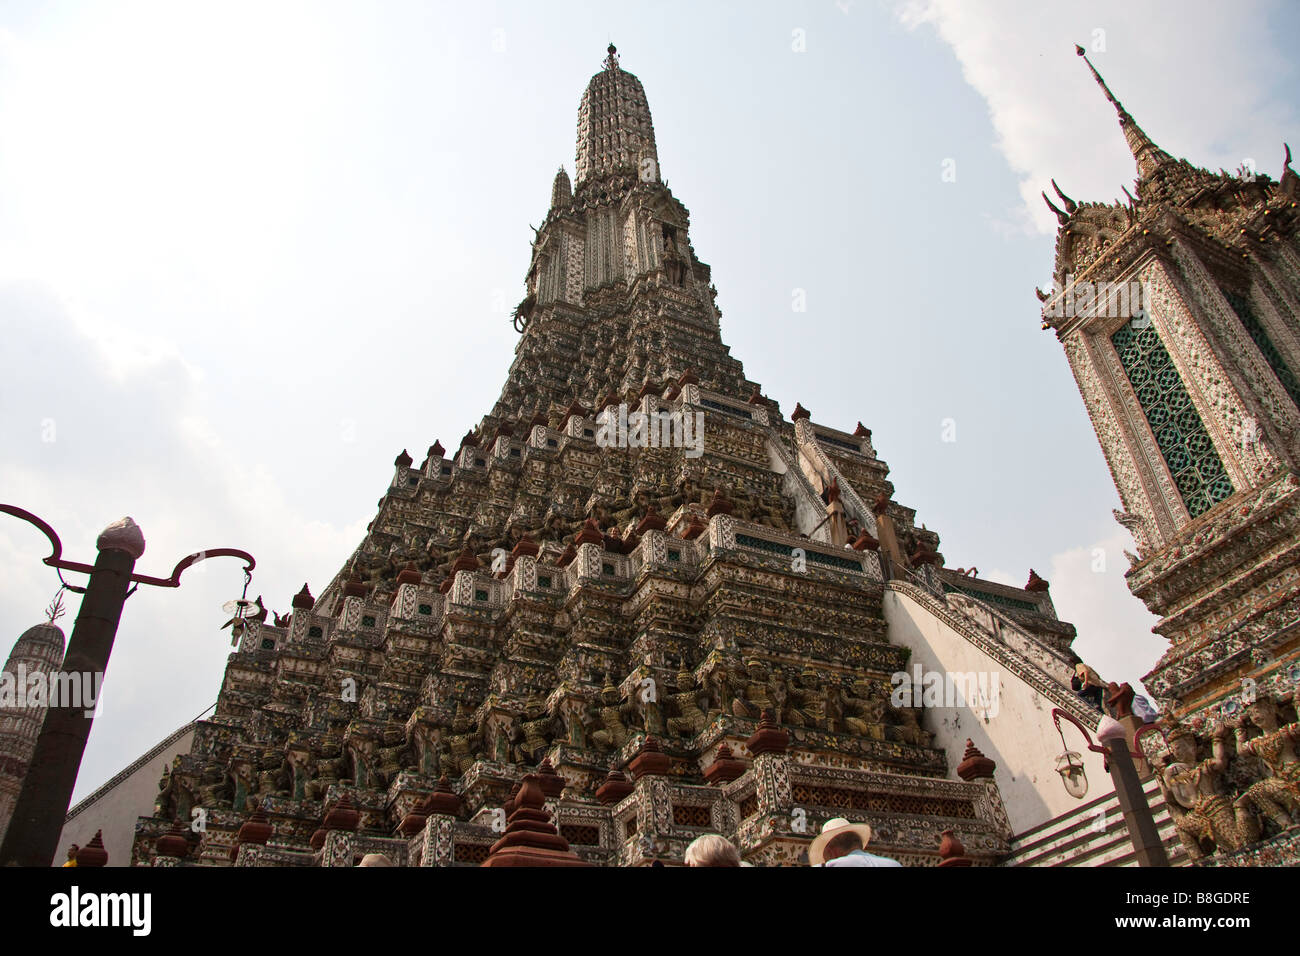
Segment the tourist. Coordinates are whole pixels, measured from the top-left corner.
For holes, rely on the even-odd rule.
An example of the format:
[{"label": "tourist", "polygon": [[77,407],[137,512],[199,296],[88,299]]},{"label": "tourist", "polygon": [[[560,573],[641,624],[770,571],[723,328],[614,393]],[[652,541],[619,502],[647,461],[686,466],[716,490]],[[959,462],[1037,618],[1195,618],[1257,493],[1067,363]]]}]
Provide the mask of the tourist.
[{"label": "tourist", "polygon": [[1071,686],[1081,698],[1090,703],[1095,708],[1101,711],[1106,684],[1095,671],[1079,660],[1075,666],[1075,675],[1072,679]]},{"label": "tourist", "polygon": [[1133,714],[1137,716],[1144,724],[1153,723],[1159,718],[1159,713],[1147,698],[1141,695],[1135,695],[1131,707]]},{"label": "tourist", "polygon": [[375,853],[365,855],[357,866],[360,867],[394,867],[393,863],[386,855]]},{"label": "tourist", "polygon": [[843,818],[833,818],[824,823],[821,832],[808,849],[809,861],[811,866],[900,867],[900,863],[893,859],[868,853],[865,849],[872,837],[872,830],[868,824],[853,824]]},{"label": "tourist", "polygon": [[72,844],[67,851],[66,860],[60,867],[78,867],[76,858],[80,848],[77,844]]},{"label": "tourist", "polygon": [[735,846],[719,834],[706,834],[693,841],[685,851],[684,862],[689,867],[738,867],[742,865],[739,853]]}]

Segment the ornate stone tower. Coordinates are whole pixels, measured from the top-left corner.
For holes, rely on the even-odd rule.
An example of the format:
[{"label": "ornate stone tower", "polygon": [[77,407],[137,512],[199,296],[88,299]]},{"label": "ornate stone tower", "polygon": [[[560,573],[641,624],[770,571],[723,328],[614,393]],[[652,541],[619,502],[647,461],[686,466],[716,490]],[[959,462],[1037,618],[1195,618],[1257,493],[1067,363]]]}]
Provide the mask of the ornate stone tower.
[{"label": "ornate stone tower", "polygon": [[[815,422],[801,405],[786,419],[722,343],[710,271],[692,249],[689,213],[662,182],[646,93],[612,48],[579,105],[576,182],[560,169],[532,249],[514,325],[522,333],[500,399],[451,455],[436,441],[418,465],[404,450],[363,542],[317,600],[304,585],[289,617],[250,624],[229,662],[216,710],[164,779],[155,815],[140,821],[134,861],[169,866],[179,860],[246,865],[348,865],[371,851],[408,865],[479,865],[555,821],[541,848],[603,865],[679,861],[689,841],[709,831],[725,834],[755,863],[794,863],[826,818],[870,816],[877,850],[913,865],[937,864],[941,832],[957,828],[970,857],[985,865],[1006,856],[1012,829],[990,760],[967,737],[987,733],[996,699],[930,716],[919,688],[915,698],[891,699],[892,677],[906,670],[911,648],[889,637],[949,634],[968,660],[1020,683],[1023,708],[999,728],[1023,741],[1022,715],[1044,713],[1044,700],[1093,718],[1067,688],[1073,627],[1057,620],[1041,579],[1021,590],[942,570],[939,540],[899,504],[865,427],[844,431]],[[173,838],[199,816],[206,826],[196,848]],[[1042,816],[1044,801],[1028,791],[1017,799]],[[1051,765],[1046,753],[1012,787]],[[253,797],[261,817],[245,820]]]},{"label": "ornate stone tower", "polygon": [[[43,687],[48,687],[47,678],[58,671],[64,657],[65,639],[60,628],[50,622],[28,628],[16,642],[4,667],[0,688],[0,841],[7,829],[43,723],[48,703],[45,693],[29,696],[29,676],[38,675]],[[14,706],[5,706],[12,699]]]},{"label": "ornate stone tower", "polygon": [[1056,188],[1063,210],[1043,196],[1060,220],[1053,293],[1043,294],[1043,329],[1053,329],[1063,345],[1125,509],[1115,515],[1137,542],[1127,577],[1131,590],[1161,619],[1155,629],[1171,646],[1145,681],[1170,714],[1180,717],[1237,714],[1242,686],[1291,693],[1300,640],[1300,484],[1296,472],[1300,435],[1300,245],[1296,204],[1300,189],[1288,147],[1280,182],[1244,166],[1234,174],[1206,171],[1169,155],[1146,135],[1088,62],[1096,81],[1114,108],[1137,167],[1136,191],[1122,203],[1075,203]]}]

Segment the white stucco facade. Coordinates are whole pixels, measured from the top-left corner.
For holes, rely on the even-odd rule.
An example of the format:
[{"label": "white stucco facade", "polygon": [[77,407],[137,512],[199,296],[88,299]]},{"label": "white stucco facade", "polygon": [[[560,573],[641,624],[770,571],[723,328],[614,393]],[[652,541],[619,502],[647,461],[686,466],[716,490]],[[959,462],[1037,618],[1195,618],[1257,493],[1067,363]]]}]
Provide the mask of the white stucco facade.
[{"label": "white stucco facade", "polygon": [[175,731],[97,790],[71,809],[60,837],[54,865],[59,867],[65,861],[67,848],[73,843],[84,847],[100,830],[108,858],[108,866],[130,866],[137,817],[153,815],[159,780],[177,755],[189,752],[194,732],[194,724],[187,724]]},{"label": "white stucco facade", "polygon": [[[927,708],[923,726],[935,734],[934,744],[945,749],[954,778],[968,739],[997,765],[995,777],[1014,832],[1020,833],[1114,790],[1100,755],[1089,752],[1076,727],[1062,721],[1068,748],[1081,754],[1089,787],[1081,800],[1069,795],[1054,767],[1063,745],[1050,715],[1054,706],[1082,713],[1077,697],[1020,655],[963,630],[959,621],[947,620],[910,595],[892,587],[885,590],[884,609],[891,642],[911,649],[910,669],[920,665],[924,672],[973,673],[996,679],[997,701],[965,706]],[[1100,715],[1084,722],[1093,732]]]}]

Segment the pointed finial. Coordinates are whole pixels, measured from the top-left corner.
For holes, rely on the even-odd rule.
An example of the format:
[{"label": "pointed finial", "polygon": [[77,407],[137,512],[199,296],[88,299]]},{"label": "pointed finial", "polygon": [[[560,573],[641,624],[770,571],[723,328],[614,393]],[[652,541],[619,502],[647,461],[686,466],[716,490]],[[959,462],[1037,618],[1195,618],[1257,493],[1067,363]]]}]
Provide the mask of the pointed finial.
[{"label": "pointed finial", "polygon": [[1077,204],[1069,197],[1064,194],[1053,178],[1051,180],[1054,190],[1060,199],[1064,202],[1067,213],[1073,214],[1077,208]]},{"label": "pointed finial", "polygon": [[1168,153],[1158,147],[1136,123],[1121,103],[1113,94],[1087,56],[1083,47],[1076,44],[1076,54],[1083,58],[1089,69],[1108,100],[1116,109],[1118,120],[1138,167],[1140,177],[1145,178],[1165,163],[1172,163],[1173,159]]},{"label": "pointed finial", "polygon": [[619,59],[615,45],[611,42],[607,49],[608,55],[604,62],[605,69],[614,70],[619,69]]},{"label": "pointed finial", "polygon": [[1069,215],[1054,205],[1046,195],[1045,191],[1041,191],[1041,195],[1048,207],[1056,216],[1060,225],[1065,225],[1069,220]]},{"label": "pointed finial", "polygon": [[61,617],[65,614],[65,610],[63,602],[63,589],[60,588],[55,597],[45,611],[47,619],[47,623],[53,625],[57,619]]}]

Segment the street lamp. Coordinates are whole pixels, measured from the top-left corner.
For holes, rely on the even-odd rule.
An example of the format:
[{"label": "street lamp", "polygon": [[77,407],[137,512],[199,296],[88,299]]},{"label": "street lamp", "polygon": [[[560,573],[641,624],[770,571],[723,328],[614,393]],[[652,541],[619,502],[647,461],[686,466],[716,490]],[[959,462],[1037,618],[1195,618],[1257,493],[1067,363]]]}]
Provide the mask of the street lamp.
[{"label": "street lamp", "polygon": [[[179,560],[168,579],[133,573],[134,565],[146,548],[140,527],[128,516],[108,526],[97,539],[97,560],[93,566],[63,559],[60,539],[48,523],[19,507],[0,503],[0,510],[35,525],[50,541],[53,551],[43,562],[59,571],[72,571],[90,575],[85,588],[64,586],[84,595],[58,676],[59,686],[70,687],[84,675],[104,675],[125,600],[141,584],[171,588],[179,587],[181,574],[193,564],[211,557],[232,556],[245,560],[245,595],[256,560],[245,551],[225,548],[197,552]],[[51,700],[0,851],[0,866],[49,866],[55,853],[93,721],[93,712],[62,699]]]},{"label": "street lamp", "polygon": [[[1169,861],[1149,807],[1134,760],[1146,760],[1141,752],[1130,752],[1124,725],[1108,715],[1103,716],[1097,732],[1101,744],[1095,744],[1085,726],[1068,712],[1053,707],[1051,713],[1054,724],[1065,742],[1060,722],[1063,717],[1076,726],[1085,738],[1089,751],[1104,755],[1113,780],[1118,803],[1140,866],[1170,866]],[[1067,747],[1067,752],[1058,758],[1057,769],[1071,795],[1082,796],[1071,787],[1078,787],[1078,781],[1071,779],[1075,773],[1082,779],[1085,792],[1087,785],[1080,760],[1075,771],[1070,757],[1079,757]],[[1140,728],[1134,736],[1134,747],[1145,733],[1157,730],[1157,724],[1151,723]],[[1061,768],[1064,760],[1066,769]]]}]

